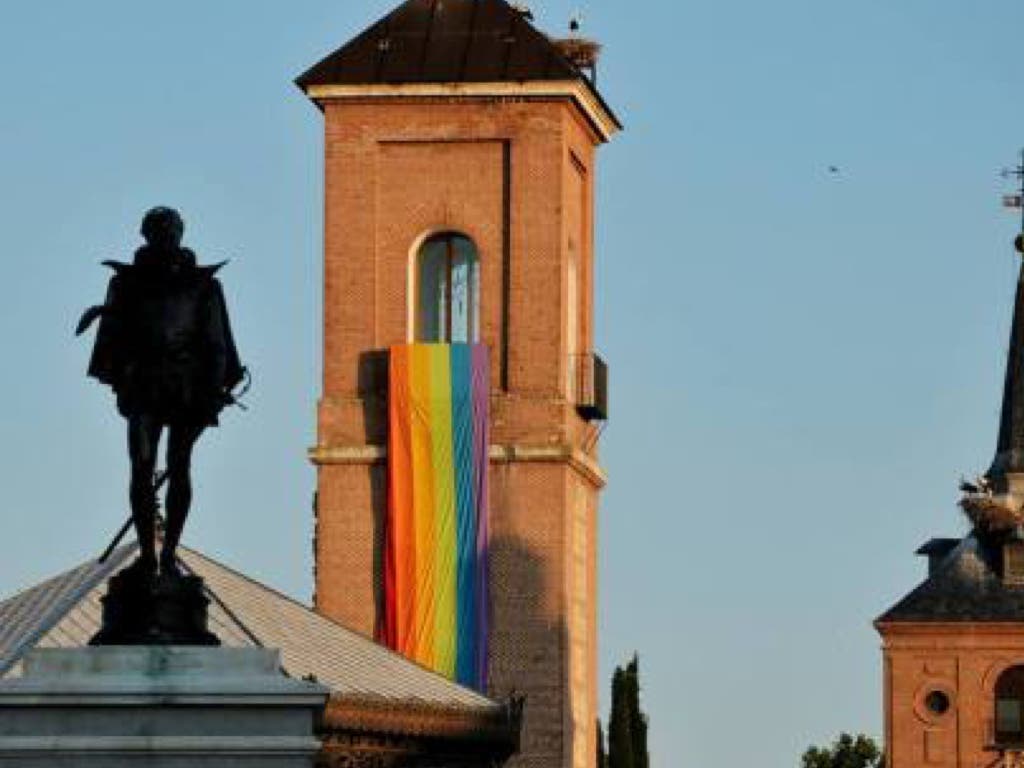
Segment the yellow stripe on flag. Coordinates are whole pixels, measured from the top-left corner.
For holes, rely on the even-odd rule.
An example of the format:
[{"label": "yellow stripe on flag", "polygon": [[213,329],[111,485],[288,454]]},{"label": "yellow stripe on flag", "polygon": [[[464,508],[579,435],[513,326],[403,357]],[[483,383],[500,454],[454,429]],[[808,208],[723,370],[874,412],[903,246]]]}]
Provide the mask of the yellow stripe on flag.
[{"label": "yellow stripe on flag", "polygon": [[433,345],[431,359],[431,409],[434,503],[435,549],[433,553],[436,603],[434,619],[434,669],[450,678],[455,676],[457,640],[456,607],[457,601],[457,524],[454,452],[452,430],[452,393],[450,347],[446,345]]}]

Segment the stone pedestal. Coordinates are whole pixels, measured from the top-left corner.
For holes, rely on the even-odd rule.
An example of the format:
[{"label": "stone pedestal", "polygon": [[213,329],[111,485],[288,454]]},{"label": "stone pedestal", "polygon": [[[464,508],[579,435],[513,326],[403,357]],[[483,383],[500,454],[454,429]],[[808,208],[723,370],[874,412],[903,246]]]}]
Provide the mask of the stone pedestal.
[{"label": "stone pedestal", "polygon": [[202,579],[196,576],[143,576],[129,567],[109,579],[107,593],[103,598],[102,629],[90,640],[90,645],[160,645],[165,646],[188,645],[211,646],[219,645],[219,639],[207,629],[207,608],[209,601],[204,592]]},{"label": "stone pedestal", "polygon": [[328,688],[286,677],[280,670],[279,652],[265,649],[147,646],[33,650],[26,656],[23,677],[0,681],[0,768],[138,768],[309,768],[320,745],[314,736],[314,724],[328,697]]}]

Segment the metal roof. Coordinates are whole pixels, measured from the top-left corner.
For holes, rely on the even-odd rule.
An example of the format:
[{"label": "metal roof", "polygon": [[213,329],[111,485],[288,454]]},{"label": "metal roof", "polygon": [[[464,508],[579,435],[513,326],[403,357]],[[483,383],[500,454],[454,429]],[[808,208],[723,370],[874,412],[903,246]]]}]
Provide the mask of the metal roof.
[{"label": "metal roof", "polygon": [[[183,547],[179,551],[183,568],[203,578],[209,599],[209,629],[228,647],[260,646],[280,649],[285,673],[297,678],[311,676],[331,688],[334,697],[414,703],[439,707],[498,710],[501,706],[486,697],[422,667],[319,614],[308,607],[197,552]],[[99,629],[101,620],[101,602],[107,577],[135,556],[136,544],[120,547],[103,566],[90,561],[0,603],[0,676],[20,675],[20,659],[33,647],[83,647]]]},{"label": "metal roof", "polygon": [[[134,546],[124,546],[115,551],[103,566],[91,561],[24,591],[0,603],[0,675],[9,673],[27,651],[38,645],[48,646],[85,645],[92,634],[82,635],[91,627],[98,629],[99,604],[97,595],[95,605],[91,600],[93,590],[107,578],[125,559]],[[48,642],[42,641],[56,625],[66,625]],[[81,642],[74,642],[75,637],[82,638]],[[65,621],[70,614],[71,620]]]}]

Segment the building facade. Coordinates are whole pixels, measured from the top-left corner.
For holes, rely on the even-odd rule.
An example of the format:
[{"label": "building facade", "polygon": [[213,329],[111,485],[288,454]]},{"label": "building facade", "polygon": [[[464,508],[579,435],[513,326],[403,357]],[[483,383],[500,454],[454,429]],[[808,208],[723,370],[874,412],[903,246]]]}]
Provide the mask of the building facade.
[{"label": "building facade", "polygon": [[565,56],[565,49],[535,29],[524,12],[500,0],[409,0],[299,78],[298,84],[324,113],[325,131],[324,374],[313,460],[318,469],[316,516],[316,610],[369,637],[377,637],[383,616],[382,575],[387,488],[387,348],[407,342],[478,342],[490,350],[490,571],[489,691],[500,699],[515,691],[527,696],[519,766],[591,768],[595,759],[597,705],[596,568],[598,495],[606,480],[597,458],[597,441],[607,408],[603,394],[605,367],[594,351],[593,292],[595,151],[620,128],[589,77]]}]

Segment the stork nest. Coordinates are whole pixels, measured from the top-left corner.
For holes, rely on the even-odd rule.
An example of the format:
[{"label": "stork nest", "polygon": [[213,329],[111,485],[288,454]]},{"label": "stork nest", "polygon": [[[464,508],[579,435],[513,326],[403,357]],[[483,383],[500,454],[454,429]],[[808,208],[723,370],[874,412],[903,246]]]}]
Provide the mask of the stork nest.
[{"label": "stork nest", "polygon": [[998,497],[980,492],[979,494],[968,494],[962,497],[959,504],[966,515],[976,527],[992,532],[1009,530],[1024,524],[1024,510],[1019,506],[1012,505],[1003,497]]},{"label": "stork nest", "polygon": [[581,69],[587,69],[596,66],[602,49],[601,45],[594,41],[582,38],[574,37],[554,41],[559,51],[577,67]]}]

